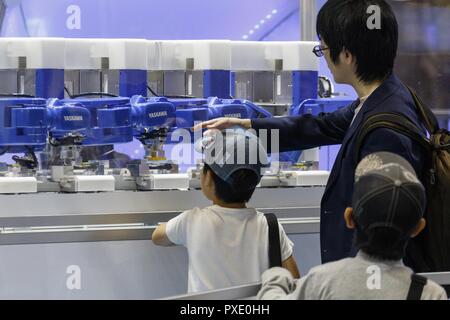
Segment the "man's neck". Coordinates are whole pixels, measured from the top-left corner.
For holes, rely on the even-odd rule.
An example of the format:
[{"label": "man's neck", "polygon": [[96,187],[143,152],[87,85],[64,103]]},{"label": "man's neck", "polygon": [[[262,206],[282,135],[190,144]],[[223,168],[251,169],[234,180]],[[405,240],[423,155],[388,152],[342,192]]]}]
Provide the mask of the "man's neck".
[{"label": "man's neck", "polygon": [[364,98],[366,98],[371,94],[381,85],[383,81],[375,81],[369,84],[356,80],[352,85],[355,90],[357,93],[359,99]]}]

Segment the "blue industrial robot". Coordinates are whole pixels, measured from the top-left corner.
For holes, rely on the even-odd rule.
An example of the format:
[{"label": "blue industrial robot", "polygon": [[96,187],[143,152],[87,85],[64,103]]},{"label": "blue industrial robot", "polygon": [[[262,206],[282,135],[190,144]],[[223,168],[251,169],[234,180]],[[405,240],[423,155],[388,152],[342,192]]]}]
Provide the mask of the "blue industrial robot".
[{"label": "blue industrial robot", "polygon": [[[130,142],[133,138],[133,132],[131,114],[131,106],[128,98],[119,97],[95,98],[80,97],[71,99],[49,99],[48,104],[48,124],[49,144],[65,165],[69,161],[74,161],[78,164],[92,160],[111,160],[113,166],[119,166],[128,160],[128,156],[116,153],[113,148],[113,144]],[[58,159],[53,156],[49,164],[58,164]]]},{"label": "blue industrial robot", "polygon": [[[38,167],[38,162],[35,153],[44,149],[47,137],[46,116],[46,101],[42,99],[27,97],[12,96],[4,96],[0,97],[0,155],[8,153],[24,153],[23,157],[14,154],[12,158],[15,161],[21,175],[31,175]],[[10,169],[5,163],[0,167],[4,176]]]}]

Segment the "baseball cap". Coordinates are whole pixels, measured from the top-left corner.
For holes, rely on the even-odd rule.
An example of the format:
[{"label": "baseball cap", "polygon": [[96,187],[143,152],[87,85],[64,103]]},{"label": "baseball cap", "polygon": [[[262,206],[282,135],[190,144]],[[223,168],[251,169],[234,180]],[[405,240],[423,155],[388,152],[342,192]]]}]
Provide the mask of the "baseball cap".
[{"label": "baseball cap", "polygon": [[356,168],[355,177],[355,183],[353,197],[353,215],[358,228],[368,235],[374,228],[381,227],[389,228],[398,232],[398,239],[408,239],[424,213],[426,204],[426,196],[424,187],[418,179],[413,168],[407,160],[395,154],[387,152],[378,152],[369,155],[362,159]]},{"label": "baseball cap", "polygon": [[263,167],[267,166],[268,162],[267,153],[259,138],[249,130],[236,126],[223,130],[208,130],[204,133],[202,138],[195,143],[195,150],[199,152],[203,152],[204,158],[204,163],[208,164],[211,169],[216,175],[227,183],[232,184],[232,174],[238,170],[243,169],[251,170],[256,174],[258,183],[262,176],[261,171]]}]

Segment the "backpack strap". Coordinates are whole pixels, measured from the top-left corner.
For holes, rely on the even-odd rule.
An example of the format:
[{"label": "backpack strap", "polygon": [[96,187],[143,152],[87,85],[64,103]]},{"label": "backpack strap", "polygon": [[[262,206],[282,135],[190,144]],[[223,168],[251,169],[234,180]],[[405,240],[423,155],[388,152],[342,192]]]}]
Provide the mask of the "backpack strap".
[{"label": "backpack strap", "polygon": [[272,213],[268,213],[264,215],[268,223],[269,253],[268,251],[269,259],[269,268],[276,267],[282,267],[281,249],[279,231],[277,217]]},{"label": "backpack strap", "polygon": [[436,117],[428,106],[425,105],[413,89],[404,83],[402,84],[407,88],[410,93],[412,97],[417,111],[425,127],[430,134],[434,134],[438,132],[440,128],[437,120]]},{"label": "backpack strap", "polygon": [[411,283],[406,300],[420,300],[422,295],[423,289],[427,282],[427,278],[423,277],[414,273],[411,276]]},{"label": "backpack strap", "polygon": [[[399,114],[389,113],[380,113],[372,116],[365,122],[362,129],[361,129],[355,150],[356,155],[355,158],[358,163],[361,144],[369,132],[377,128],[383,127],[394,130],[409,137],[418,142],[424,147],[430,151],[432,150],[432,146],[430,142],[415,125],[407,118]],[[438,122],[436,117],[428,106],[426,106],[411,87],[402,82],[402,83],[410,93],[421,121],[430,135],[436,134],[440,130]],[[391,118],[387,116],[389,114]]]},{"label": "backpack strap", "polygon": [[406,117],[402,115],[394,113],[378,113],[370,116],[368,118],[364,123],[360,131],[355,146],[354,153],[354,158],[357,164],[360,159],[360,150],[363,143],[368,134],[374,130],[380,128],[385,128],[393,130],[408,137],[417,142],[428,151],[431,151],[431,144],[424,134],[419,130],[415,124]]}]

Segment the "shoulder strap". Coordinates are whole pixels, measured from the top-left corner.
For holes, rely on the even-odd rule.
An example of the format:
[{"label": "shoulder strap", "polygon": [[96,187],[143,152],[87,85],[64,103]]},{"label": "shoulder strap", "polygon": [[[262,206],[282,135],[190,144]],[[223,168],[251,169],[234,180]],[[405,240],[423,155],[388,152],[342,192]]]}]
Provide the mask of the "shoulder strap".
[{"label": "shoulder strap", "polygon": [[414,273],[411,276],[411,283],[406,300],[420,300],[422,295],[423,289],[427,282],[427,278],[423,277]]},{"label": "shoulder strap", "polygon": [[416,109],[420,117],[422,122],[427,130],[430,134],[435,134],[439,129],[439,125],[437,120],[435,116],[432,112],[430,108],[424,104],[413,89],[404,83],[402,84],[407,88],[411,95],[415,104]]},{"label": "shoulder strap", "polygon": [[402,115],[394,113],[379,113],[370,116],[364,123],[361,129],[356,142],[354,158],[358,164],[360,157],[360,150],[363,143],[368,134],[374,130],[380,128],[385,128],[393,130],[406,136],[419,143],[423,147],[428,150],[432,149],[429,141],[417,127],[415,124],[406,117]]},{"label": "shoulder strap", "polygon": [[269,268],[276,267],[282,267],[281,249],[279,233],[278,222],[275,214],[271,213],[267,213],[265,216],[267,220],[268,225],[269,247]]}]

